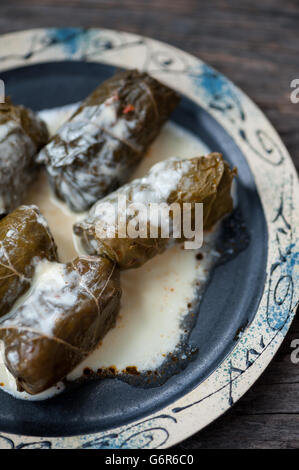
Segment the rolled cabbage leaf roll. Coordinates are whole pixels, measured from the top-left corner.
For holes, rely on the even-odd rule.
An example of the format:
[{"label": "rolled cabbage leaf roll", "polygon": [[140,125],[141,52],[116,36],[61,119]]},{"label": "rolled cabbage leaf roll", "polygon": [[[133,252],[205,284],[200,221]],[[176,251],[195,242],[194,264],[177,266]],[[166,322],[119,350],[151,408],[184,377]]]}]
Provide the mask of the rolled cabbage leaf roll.
[{"label": "rolled cabbage leaf roll", "polygon": [[[157,254],[162,252],[174,241],[172,232],[168,238],[161,236],[163,220],[163,216],[157,219],[158,228],[157,233],[154,237],[150,237],[151,214],[146,221],[147,227],[146,237],[133,238],[118,232],[118,224],[120,212],[126,213],[126,227],[140,215],[138,204],[142,202],[145,206],[154,203],[170,205],[177,202],[182,209],[184,203],[191,203],[191,212],[190,216],[191,224],[194,224],[195,203],[203,203],[203,229],[211,229],[215,223],[232,210],[233,204],[230,192],[233,178],[236,173],[236,169],[231,169],[220,153],[213,153],[205,157],[198,157],[187,159],[172,158],[155,164],[146,176],[135,180],[107,196],[95,204],[84,219],[74,225],[74,231],[80,238],[83,247],[90,254],[103,255],[116,262],[121,269],[137,268]],[[125,201],[126,206],[123,210],[119,208],[119,199],[121,195]],[[137,205],[132,209],[127,207],[132,203]],[[178,241],[187,240],[182,236]]]},{"label": "rolled cabbage leaf roll", "polygon": [[49,228],[47,222],[41,214],[36,206],[20,206],[19,208],[0,220],[0,317],[6,314],[11,308],[16,300],[29,289],[31,281],[34,275],[35,268],[39,261],[46,259],[50,261],[57,261],[57,249]]},{"label": "rolled cabbage leaf roll", "polygon": [[45,124],[30,110],[22,106],[14,106],[8,98],[5,103],[0,104],[0,214],[9,213],[21,203],[27,189],[33,179],[37,166],[35,162],[35,157],[41,147],[47,143],[48,139],[48,132]]},{"label": "rolled cabbage leaf roll", "polygon": [[133,70],[119,73],[103,83],[91,93],[74,114],[68,122],[64,124],[52,138],[47,146],[43,148],[38,157],[38,162],[45,164],[50,183],[57,197],[66,202],[73,211],[79,212],[88,210],[91,205],[126,182],[167,119],[178,103],[179,97],[174,91],[145,73]]},{"label": "rolled cabbage leaf roll", "polygon": [[119,277],[119,272],[114,263],[104,258],[80,257],[66,264],[43,261],[38,264],[31,288],[24,296],[23,302],[14,308],[9,318],[0,324],[0,338],[4,344],[5,364],[16,380],[19,391],[25,391],[31,394],[37,394],[49,388],[62,379],[96,347],[101,339],[114,324],[119,308],[121,292]]}]

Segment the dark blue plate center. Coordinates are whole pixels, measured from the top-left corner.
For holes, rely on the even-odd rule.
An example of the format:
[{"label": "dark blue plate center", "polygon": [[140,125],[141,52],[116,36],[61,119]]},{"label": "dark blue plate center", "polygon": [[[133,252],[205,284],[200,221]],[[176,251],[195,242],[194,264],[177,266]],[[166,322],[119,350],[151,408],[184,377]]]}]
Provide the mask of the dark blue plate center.
[{"label": "dark blue plate center", "polygon": [[[0,390],[0,430],[13,433],[41,436],[61,436],[97,432],[118,426],[143,417],[168,405],[194,388],[216,368],[230,352],[236,343],[236,333],[254,318],[264,286],[267,248],[267,230],[264,215],[253,178],[243,154],[225,130],[205,111],[189,100],[183,99],[173,116],[173,120],[196,134],[214,151],[220,151],[229,162],[238,167],[238,204],[250,236],[250,242],[246,249],[233,259],[217,267],[207,288],[200,306],[200,312],[190,338],[190,343],[200,351],[183,371],[169,379],[163,386],[151,388],[143,388],[130,385],[117,379],[110,379],[88,382],[51,399],[43,402],[29,402],[17,400]],[[114,73],[114,68],[106,65],[80,62],[59,62],[42,64],[16,69],[2,73],[1,77],[5,82],[7,94],[11,96],[14,102],[28,106],[35,110],[57,107],[81,100],[102,81]]]}]

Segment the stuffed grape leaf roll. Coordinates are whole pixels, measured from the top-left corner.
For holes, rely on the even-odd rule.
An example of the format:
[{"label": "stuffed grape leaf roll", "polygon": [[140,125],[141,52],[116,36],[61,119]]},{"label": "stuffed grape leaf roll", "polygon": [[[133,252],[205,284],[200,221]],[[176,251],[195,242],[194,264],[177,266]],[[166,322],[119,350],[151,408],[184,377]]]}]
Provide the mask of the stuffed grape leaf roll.
[{"label": "stuffed grape leaf roll", "polygon": [[[74,231],[80,238],[83,247],[90,254],[104,255],[116,262],[121,269],[137,268],[157,254],[163,252],[173,240],[171,232],[169,239],[161,236],[163,217],[156,221],[158,226],[157,235],[153,237],[150,236],[150,217],[146,220],[147,230],[145,236],[133,238],[118,232],[118,225],[120,212],[126,214],[126,222],[127,226],[139,216],[141,210],[137,204],[141,203],[146,206],[152,203],[165,204],[169,206],[174,203],[178,203],[181,208],[186,203],[191,203],[191,224],[194,220],[194,203],[203,203],[203,229],[209,229],[226,214],[232,210],[233,204],[230,192],[233,178],[236,173],[236,169],[232,170],[219,153],[213,153],[205,157],[198,157],[187,159],[172,158],[155,164],[146,176],[135,180],[107,196],[95,204],[84,219],[74,225]],[[119,205],[120,195],[124,198],[125,208],[120,210]],[[132,203],[136,205],[132,210]],[[182,236],[179,241],[185,240]]]},{"label": "stuffed grape leaf roll", "polygon": [[63,125],[53,137],[47,146],[43,148],[38,157],[38,162],[45,164],[50,183],[57,197],[66,202],[71,209],[77,212],[85,211],[90,208],[92,204],[127,181],[132,172],[143,157],[146,151],[178,103],[179,97],[174,91],[145,73],[141,73],[136,70],[120,72],[103,83],[90,94],[66,124]]},{"label": "stuffed grape leaf roll", "polygon": [[96,347],[101,339],[114,324],[119,308],[121,292],[119,277],[119,272],[114,263],[105,258],[80,257],[66,264],[43,261],[38,264],[31,288],[25,295],[22,302],[14,308],[7,320],[0,324],[0,339],[4,344],[4,353],[6,366],[16,380],[19,391],[25,391],[31,394],[37,394],[47,389],[62,379]]},{"label": "stuffed grape leaf roll", "polygon": [[21,203],[27,189],[34,177],[36,168],[35,157],[41,147],[47,143],[48,139],[48,132],[45,124],[30,110],[22,106],[14,106],[8,98],[4,103],[0,104],[0,214],[9,213]]},{"label": "stuffed grape leaf roll", "polygon": [[25,292],[29,289],[31,281],[34,275],[35,268],[39,261],[46,259],[50,261],[57,261],[57,249],[49,228],[47,222],[41,214],[36,206],[20,206],[19,208],[0,220],[0,317],[6,314],[11,308],[16,300]]}]

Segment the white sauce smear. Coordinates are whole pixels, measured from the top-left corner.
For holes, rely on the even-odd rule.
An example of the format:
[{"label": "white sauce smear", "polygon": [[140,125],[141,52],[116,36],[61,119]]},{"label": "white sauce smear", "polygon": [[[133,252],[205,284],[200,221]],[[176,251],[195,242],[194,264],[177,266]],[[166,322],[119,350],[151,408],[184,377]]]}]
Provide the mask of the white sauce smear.
[{"label": "white sauce smear", "polygon": [[[199,251],[205,255],[199,263],[193,250],[183,250],[181,246],[175,246],[164,253],[156,257],[140,268],[121,273],[121,284],[123,291],[121,308],[116,325],[105,337],[99,346],[88,358],[69,374],[68,379],[73,380],[82,376],[83,369],[89,368],[95,371],[102,368],[114,367],[120,371],[128,367],[136,367],[139,371],[154,370],[162,364],[166,355],[174,351],[181,338],[181,321],[188,312],[188,303],[194,299],[196,292],[196,282],[204,283],[207,279],[212,265],[217,254],[213,249],[214,233],[205,238],[205,244]],[[60,260],[65,262],[82,253],[72,233],[73,223],[83,215],[74,214],[62,203],[55,198],[51,192],[44,173],[41,173],[40,177],[33,186],[25,202],[38,205],[42,213],[48,221],[59,250]],[[165,126],[131,179],[141,177],[157,162],[174,156],[185,158],[203,155],[211,152],[202,141],[176,124],[169,122]],[[62,389],[61,384],[47,391],[33,397],[25,393],[17,393],[13,378],[0,363],[0,382],[4,383],[4,389],[20,398],[37,400],[48,398]],[[42,111],[40,115],[46,122],[52,134],[72,114],[76,105],[62,108]]]}]

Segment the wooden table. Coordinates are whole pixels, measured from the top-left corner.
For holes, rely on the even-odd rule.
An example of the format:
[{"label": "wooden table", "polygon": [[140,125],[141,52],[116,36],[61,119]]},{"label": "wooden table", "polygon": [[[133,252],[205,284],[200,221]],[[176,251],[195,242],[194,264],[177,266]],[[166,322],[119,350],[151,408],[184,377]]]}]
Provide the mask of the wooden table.
[{"label": "wooden table", "polygon": [[[299,169],[299,104],[292,104],[290,100],[290,81],[299,77],[299,3],[295,0],[123,0],[0,0],[0,33],[37,27],[62,26],[107,27],[142,34],[170,43],[199,57],[225,74],[245,91],[262,109],[276,127]],[[299,322],[296,318],[288,335],[272,363],[254,386],[229,412],[202,431],[177,446],[181,449],[210,448],[299,448],[299,365],[292,364],[290,358],[292,339],[299,338]]]}]

